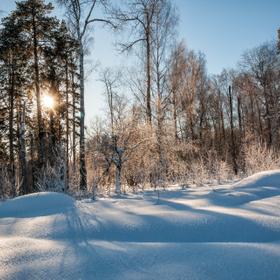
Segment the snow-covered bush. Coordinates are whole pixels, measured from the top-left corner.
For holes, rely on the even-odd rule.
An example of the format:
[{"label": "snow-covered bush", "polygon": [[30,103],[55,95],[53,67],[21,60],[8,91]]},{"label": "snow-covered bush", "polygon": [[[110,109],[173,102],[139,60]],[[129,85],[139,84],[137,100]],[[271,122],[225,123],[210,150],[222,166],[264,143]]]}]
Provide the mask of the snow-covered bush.
[{"label": "snow-covered bush", "polygon": [[60,156],[57,156],[52,163],[52,165],[49,161],[45,166],[38,170],[36,174],[36,187],[38,191],[51,191],[62,192],[67,190],[68,189],[66,177],[66,168],[64,158]]},{"label": "snow-covered bush", "polygon": [[245,169],[246,175],[250,175],[261,171],[277,169],[280,167],[280,159],[276,152],[264,145],[262,145],[259,143],[252,143],[254,144],[247,145],[244,150],[245,164]]}]

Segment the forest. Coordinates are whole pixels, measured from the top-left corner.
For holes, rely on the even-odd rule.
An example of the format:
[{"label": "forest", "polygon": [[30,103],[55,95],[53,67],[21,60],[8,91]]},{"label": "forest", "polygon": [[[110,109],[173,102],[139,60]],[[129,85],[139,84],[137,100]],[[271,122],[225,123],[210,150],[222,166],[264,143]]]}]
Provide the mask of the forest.
[{"label": "forest", "polygon": [[[16,2],[16,8],[4,17],[1,13],[0,38],[0,197],[8,198],[40,191],[55,191],[94,196],[101,194],[137,192],[149,188],[164,188],[170,185],[191,186],[225,182],[250,175],[256,172],[279,168],[280,150],[280,97],[279,93],[280,81],[280,31],[275,30],[275,41],[265,42],[244,52],[236,69],[225,69],[218,75],[212,75],[207,72],[206,56],[201,52],[190,49],[176,31],[180,16],[172,0],[137,0],[117,1],[97,0],[93,1],[57,0],[52,3],[42,0],[25,0]],[[89,124],[85,123],[85,79],[87,75],[85,64],[89,53],[93,52],[90,39],[94,34],[91,27],[109,30],[116,42],[116,56],[131,56],[135,62],[133,67],[98,69],[100,80],[103,84],[106,101],[106,112]],[[64,12],[58,18],[56,9]]]},{"label": "forest", "polygon": [[[261,280],[280,280],[280,47],[279,0],[32,0],[0,0],[0,280]],[[103,107],[98,114],[92,114],[102,102]],[[213,45],[217,54],[213,56]]]}]

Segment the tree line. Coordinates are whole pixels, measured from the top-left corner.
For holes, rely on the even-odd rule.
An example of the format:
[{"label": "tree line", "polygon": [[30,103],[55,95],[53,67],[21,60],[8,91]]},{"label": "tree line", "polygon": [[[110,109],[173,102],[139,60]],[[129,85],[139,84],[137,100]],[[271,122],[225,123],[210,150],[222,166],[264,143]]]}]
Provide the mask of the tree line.
[{"label": "tree line", "polygon": [[[207,74],[205,54],[190,49],[178,37],[176,30],[179,21],[176,8],[170,0],[139,0],[119,1],[117,6],[105,0],[87,1],[60,0],[56,2],[65,10],[65,21],[53,16],[53,5],[41,0],[27,0],[18,2],[15,10],[2,19],[0,34],[0,130],[1,196],[13,196],[41,190],[80,191],[94,193],[135,191],[147,187],[164,187],[168,184],[196,185],[238,177],[262,170],[277,167],[279,163],[279,92],[280,80],[279,43],[269,42],[244,52],[237,69],[224,70],[218,75]],[[93,120],[86,136],[85,129],[84,88],[85,72],[84,62],[88,48],[86,41],[91,31],[91,25],[100,24],[100,28],[108,28],[116,33],[117,48],[120,54],[127,53],[133,58],[134,66],[120,69],[108,68],[100,71],[100,80],[103,84],[107,110],[101,117]],[[51,105],[43,98],[51,98]]]},{"label": "tree line", "polygon": [[[2,191],[11,195],[24,194],[38,190],[47,183],[46,172],[55,171],[57,180],[64,183],[66,189],[68,188],[69,170],[76,168],[77,149],[80,105],[79,98],[80,94],[78,81],[79,77],[77,69],[77,42],[70,32],[65,22],[59,20],[51,14],[53,6],[42,1],[35,1],[30,0],[18,2],[15,10],[2,20],[0,42],[0,69],[1,117],[0,122],[1,128],[0,151],[1,157]],[[44,102],[44,96],[51,96],[55,104],[55,108],[48,108]]]}]

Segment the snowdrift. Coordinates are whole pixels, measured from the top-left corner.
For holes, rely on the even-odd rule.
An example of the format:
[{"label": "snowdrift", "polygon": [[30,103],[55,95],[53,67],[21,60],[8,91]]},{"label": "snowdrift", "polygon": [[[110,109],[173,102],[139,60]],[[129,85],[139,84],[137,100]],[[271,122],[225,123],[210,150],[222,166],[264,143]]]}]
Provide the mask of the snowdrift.
[{"label": "snowdrift", "polygon": [[215,204],[232,205],[239,205],[253,201],[257,200],[266,199],[264,198],[280,195],[280,170],[275,170],[273,171],[267,171],[258,173],[248,177],[230,186],[221,187],[216,190],[219,193],[212,196]]},{"label": "snowdrift", "polygon": [[0,279],[130,279],[196,279],[200,280],[243,279],[279,279],[280,267],[280,170],[258,173],[232,185],[160,192],[159,201],[156,193],[149,192],[136,196],[126,196],[122,198],[100,199],[94,202],[85,201],[77,202],[67,195],[54,193],[41,193],[20,197],[0,204]]},{"label": "snowdrift", "polygon": [[232,188],[250,188],[254,188],[266,186],[275,187],[280,190],[280,170],[273,170],[271,171],[266,171],[255,174],[244,179],[237,183],[233,184]]},{"label": "snowdrift", "polygon": [[1,204],[0,205],[0,217],[13,217],[17,218],[42,216],[55,214],[57,213],[64,212],[74,207],[74,199],[67,195],[59,193],[43,192],[41,193],[36,193],[18,197],[7,201]]}]

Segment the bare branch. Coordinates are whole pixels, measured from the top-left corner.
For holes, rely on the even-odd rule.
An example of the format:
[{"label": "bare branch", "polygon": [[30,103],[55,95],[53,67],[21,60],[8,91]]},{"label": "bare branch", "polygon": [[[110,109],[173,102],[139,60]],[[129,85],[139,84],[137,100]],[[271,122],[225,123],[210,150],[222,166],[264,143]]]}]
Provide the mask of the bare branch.
[{"label": "bare branch", "polygon": [[118,27],[112,22],[112,21],[104,19],[94,18],[96,19],[94,19],[87,21],[87,25],[88,24],[95,22],[103,22],[110,25],[115,29]]},{"label": "bare branch", "polygon": [[120,44],[120,45],[122,48],[121,52],[123,53],[124,52],[130,50],[133,46],[139,42],[144,41],[146,40],[143,38],[139,38],[141,39],[138,39],[134,41],[127,44]]}]

